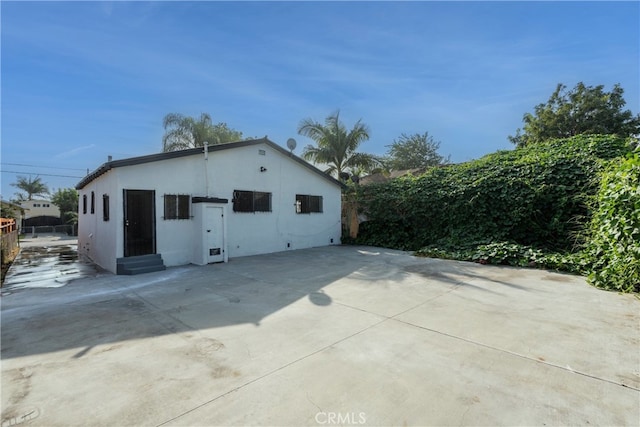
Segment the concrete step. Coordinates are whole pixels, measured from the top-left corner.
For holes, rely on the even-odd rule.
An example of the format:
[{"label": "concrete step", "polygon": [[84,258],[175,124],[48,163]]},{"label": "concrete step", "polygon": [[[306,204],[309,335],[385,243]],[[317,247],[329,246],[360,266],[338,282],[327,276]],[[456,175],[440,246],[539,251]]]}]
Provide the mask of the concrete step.
[{"label": "concrete step", "polygon": [[117,259],[117,274],[122,275],[131,275],[149,273],[147,272],[161,271],[166,269],[160,254],[149,254],[140,256],[126,257]]},{"label": "concrete step", "polygon": [[134,261],[147,260],[161,260],[161,254],[146,254],[148,255],[143,255],[133,256],[127,257],[117,258],[117,262],[120,263],[125,263]]},{"label": "concrete step", "polygon": [[147,273],[166,270],[166,266],[162,265],[156,265],[152,266],[147,266],[127,268],[120,270],[123,272],[118,272],[119,275],[134,275]]}]

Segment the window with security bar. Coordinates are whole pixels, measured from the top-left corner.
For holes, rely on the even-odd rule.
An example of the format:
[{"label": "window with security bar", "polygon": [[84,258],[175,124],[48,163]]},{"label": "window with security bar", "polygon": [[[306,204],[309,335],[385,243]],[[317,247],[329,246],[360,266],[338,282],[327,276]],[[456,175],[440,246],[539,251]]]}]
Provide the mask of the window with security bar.
[{"label": "window with security bar", "polygon": [[256,212],[272,212],[272,193],[266,192],[251,191],[235,190],[233,194],[233,198],[232,200],[234,212],[247,212],[251,213]]},{"label": "window with security bar", "polygon": [[306,195],[296,194],[296,213],[300,214],[319,213],[323,213],[323,200],[322,196]]},{"label": "window with security bar", "polygon": [[190,195],[174,195],[164,194],[164,220],[190,219]]}]

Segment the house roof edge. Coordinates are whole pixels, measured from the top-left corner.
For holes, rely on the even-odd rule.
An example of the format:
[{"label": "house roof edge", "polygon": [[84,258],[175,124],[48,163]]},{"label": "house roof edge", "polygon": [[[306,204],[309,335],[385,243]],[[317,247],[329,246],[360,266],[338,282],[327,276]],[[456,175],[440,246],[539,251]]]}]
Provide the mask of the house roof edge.
[{"label": "house roof edge", "polygon": [[[203,152],[203,146],[189,149],[169,152],[165,152],[116,160],[109,161],[103,164],[80,180],[75,187],[78,191],[82,189],[94,180],[114,168],[129,166],[195,155]],[[333,183],[343,188],[346,186],[338,180],[323,172],[311,164],[289,151],[288,151],[266,137],[258,139],[252,139],[208,146],[208,152],[212,152],[260,144],[265,144],[276,150]]]}]

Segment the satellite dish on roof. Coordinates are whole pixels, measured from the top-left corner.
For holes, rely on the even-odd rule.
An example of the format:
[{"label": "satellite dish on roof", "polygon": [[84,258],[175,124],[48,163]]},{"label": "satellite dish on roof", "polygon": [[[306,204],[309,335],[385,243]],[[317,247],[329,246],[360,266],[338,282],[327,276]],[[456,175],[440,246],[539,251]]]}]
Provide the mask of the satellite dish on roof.
[{"label": "satellite dish on roof", "polygon": [[291,138],[290,137],[287,141],[287,146],[290,150],[292,153],[295,148],[296,148],[297,144],[295,139]]}]

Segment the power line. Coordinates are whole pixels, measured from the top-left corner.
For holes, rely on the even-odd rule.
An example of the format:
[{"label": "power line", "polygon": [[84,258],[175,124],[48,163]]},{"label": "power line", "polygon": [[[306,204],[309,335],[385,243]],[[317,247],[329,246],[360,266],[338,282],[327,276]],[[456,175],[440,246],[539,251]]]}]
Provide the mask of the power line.
[{"label": "power line", "polygon": [[70,178],[77,178],[79,179],[84,177],[80,176],[73,176],[65,175],[53,174],[39,173],[29,172],[11,171],[3,170],[0,172],[7,173],[24,174],[29,175],[33,175],[33,174],[45,176],[61,177]]},{"label": "power line", "polygon": [[0,164],[5,165],[15,166],[30,167],[34,167],[51,169],[70,170],[80,171],[84,171],[86,169],[72,168],[56,167],[40,165],[19,164],[15,163],[7,163],[3,162]]}]

